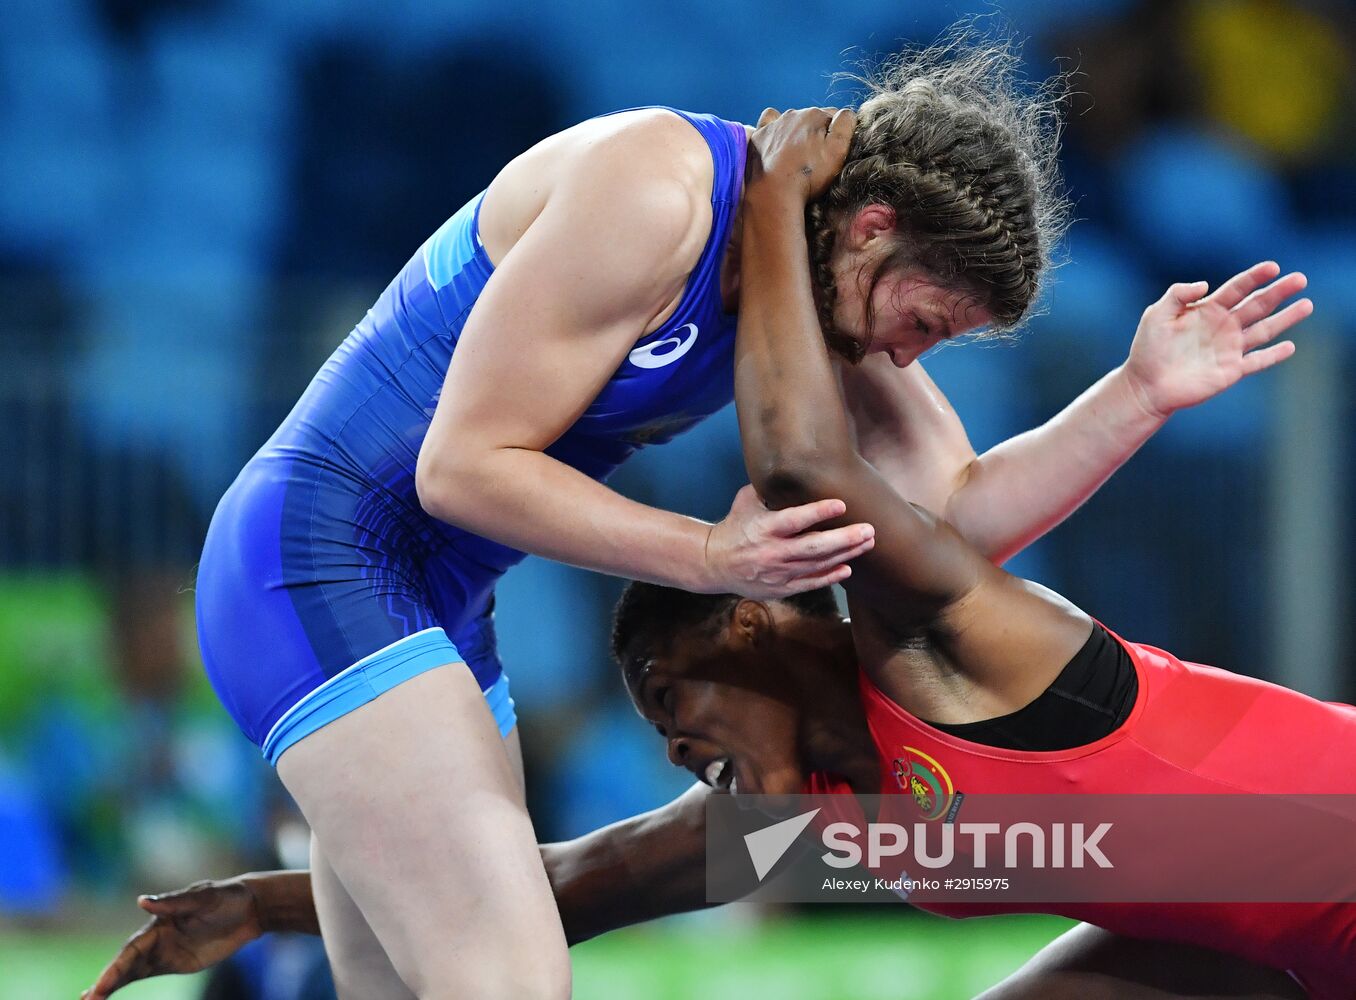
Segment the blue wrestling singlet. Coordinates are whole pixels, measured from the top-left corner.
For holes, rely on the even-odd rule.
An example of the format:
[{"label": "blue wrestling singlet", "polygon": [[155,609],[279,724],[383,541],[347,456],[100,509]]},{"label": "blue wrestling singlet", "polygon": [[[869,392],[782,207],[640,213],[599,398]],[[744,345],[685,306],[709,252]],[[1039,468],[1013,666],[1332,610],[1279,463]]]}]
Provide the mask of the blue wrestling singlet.
[{"label": "blue wrestling singlet", "polygon": [[[199,567],[196,604],[200,644],[210,681],[232,717],[273,763],[293,743],[418,673],[449,663],[464,663],[473,671],[505,736],[515,724],[513,705],[496,649],[491,612],[494,583],[526,554],[440,521],[423,512],[414,488],[417,458],[464,323],[493,269],[477,233],[481,194],[464,206],[430,238],[321,369],[281,427],[246,466],[215,510]],[[640,340],[582,416],[546,453],[600,481],[644,444],[664,442],[732,400],[735,318],[721,307],[720,263],[741,194],[747,140],[743,125],[677,111],[706,139],[714,161],[711,233],[674,314],[660,329]]]}]

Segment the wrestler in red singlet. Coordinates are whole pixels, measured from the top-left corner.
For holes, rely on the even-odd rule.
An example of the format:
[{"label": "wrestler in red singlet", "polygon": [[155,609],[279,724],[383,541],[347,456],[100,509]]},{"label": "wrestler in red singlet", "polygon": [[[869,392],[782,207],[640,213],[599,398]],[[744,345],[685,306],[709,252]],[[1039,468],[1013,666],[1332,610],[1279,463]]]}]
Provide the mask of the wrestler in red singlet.
[{"label": "wrestler in red singlet", "polygon": [[[1026,752],[968,742],[933,727],[909,714],[862,676],[861,688],[868,724],[882,764],[882,794],[900,794],[894,761],[925,758],[942,769],[949,787],[970,794],[1164,793],[1169,794],[1264,793],[1303,794],[1350,794],[1356,791],[1356,708],[1318,701],[1285,688],[1201,664],[1187,663],[1160,649],[1120,640],[1131,657],[1138,679],[1138,695],[1126,721],[1109,735],[1085,746],[1060,751]],[[958,917],[1014,912],[1048,912],[1084,921],[1127,936],[1200,945],[1291,972],[1315,998],[1350,999],[1356,988],[1356,905],[1336,903],[1011,903],[945,905],[915,900],[923,909]],[[816,773],[808,784],[811,793],[846,792],[842,782]]]}]

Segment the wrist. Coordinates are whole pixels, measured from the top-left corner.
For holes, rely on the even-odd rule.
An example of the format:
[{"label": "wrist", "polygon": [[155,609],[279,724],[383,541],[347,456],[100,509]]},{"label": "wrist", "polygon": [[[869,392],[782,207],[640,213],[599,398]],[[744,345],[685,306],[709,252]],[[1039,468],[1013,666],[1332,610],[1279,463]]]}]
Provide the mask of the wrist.
[{"label": "wrist", "polygon": [[[318,922],[311,893],[308,873],[277,872],[243,874],[232,880],[248,891],[252,900],[256,926],[259,934],[275,932],[319,933]],[[305,891],[300,893],[301,883],[304,883]]]},{"label": "wrist", "polygon": [[652,535],[652,543],[643,560],[619,571],[619,575],[647,581],[697,594],[722,593],[720,575],[715,561],[718,557],[719,539],[713,536],[717,525],[690,516],[663,512],[670,523]]},{"label": "wrist", "polygon": [[700,594],[724,593],[720,572],[713,561],[718,549],[718,542],[714,535],[718,524],[697,521],[696,525],[699,529],[699,556],[688,581],[682,585],[684,589]]},{"label": "wrist", "polygon": [[765,216],[788,211],[803,213],[808,200],[803,181],[798,178],[789,178],[771,174],[759,174],[746,181],[743,198],[751,217]]},{"label": "wrist", "polygon": [[1162,406],[1155,400],[1153,392],[1145,381],[1137,375],[1128,361],[1113,372],[1113,379],[1130,406],[1135,409],[1144,417],[1161,425],[1172,415],[1173,409]]}]

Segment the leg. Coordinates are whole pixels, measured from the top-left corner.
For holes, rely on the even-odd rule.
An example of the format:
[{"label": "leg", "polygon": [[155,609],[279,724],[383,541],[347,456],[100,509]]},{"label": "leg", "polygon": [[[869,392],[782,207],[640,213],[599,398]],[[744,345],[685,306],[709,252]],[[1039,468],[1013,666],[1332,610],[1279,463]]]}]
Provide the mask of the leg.
[{"label": "leg", "polygon": [[520,799],[525,799],[525,777],[520,737],[516,724],[508,735],[504,737],[504,746],[509,758],[512,770],[516,778]]},{"label": "leg", "polygon": [[1083,923],[1055,939],[1012,976],[981,995],[977,1000],[1187,1000],[1303,1000],[1304,991],[1286,974],[1203,948],[1125,938]]},{"label": "leg", "polygon": [[514,770],[478,685],[464,664],[451,664],[421,673],[301,739],[284,752],[278,762],[279,775],[303,811],[328,862],[370,926],[404,983],[422,1000],[472,996],[480,998],[566,998],[570,991],[569,963],[564,936]]},{"label": "leg", "polygon": [[403,983],[362,914],[328,864],[313,835],[311,842],[311,884],[325,947],[339,1000],[361,1000],[378,997],[394,1000],[413,1000],[414,995]]}]

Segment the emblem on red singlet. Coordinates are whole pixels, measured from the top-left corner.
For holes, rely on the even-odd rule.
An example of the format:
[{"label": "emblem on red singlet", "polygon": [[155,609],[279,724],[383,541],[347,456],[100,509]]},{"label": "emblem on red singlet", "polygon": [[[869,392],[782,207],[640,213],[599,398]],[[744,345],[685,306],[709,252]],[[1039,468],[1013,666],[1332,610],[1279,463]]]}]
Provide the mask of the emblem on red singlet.
[{"label": "emblem on red singlet", "polygon": [[954,785],[945,768],[931,756],[916,748],[902,746],[903,755],[893,761],[893,772],[901,792],[910,797],[921,812],[925,820],[931,821],[946,817],[948,822],[953,818],[963,796],[956,792]]}]

